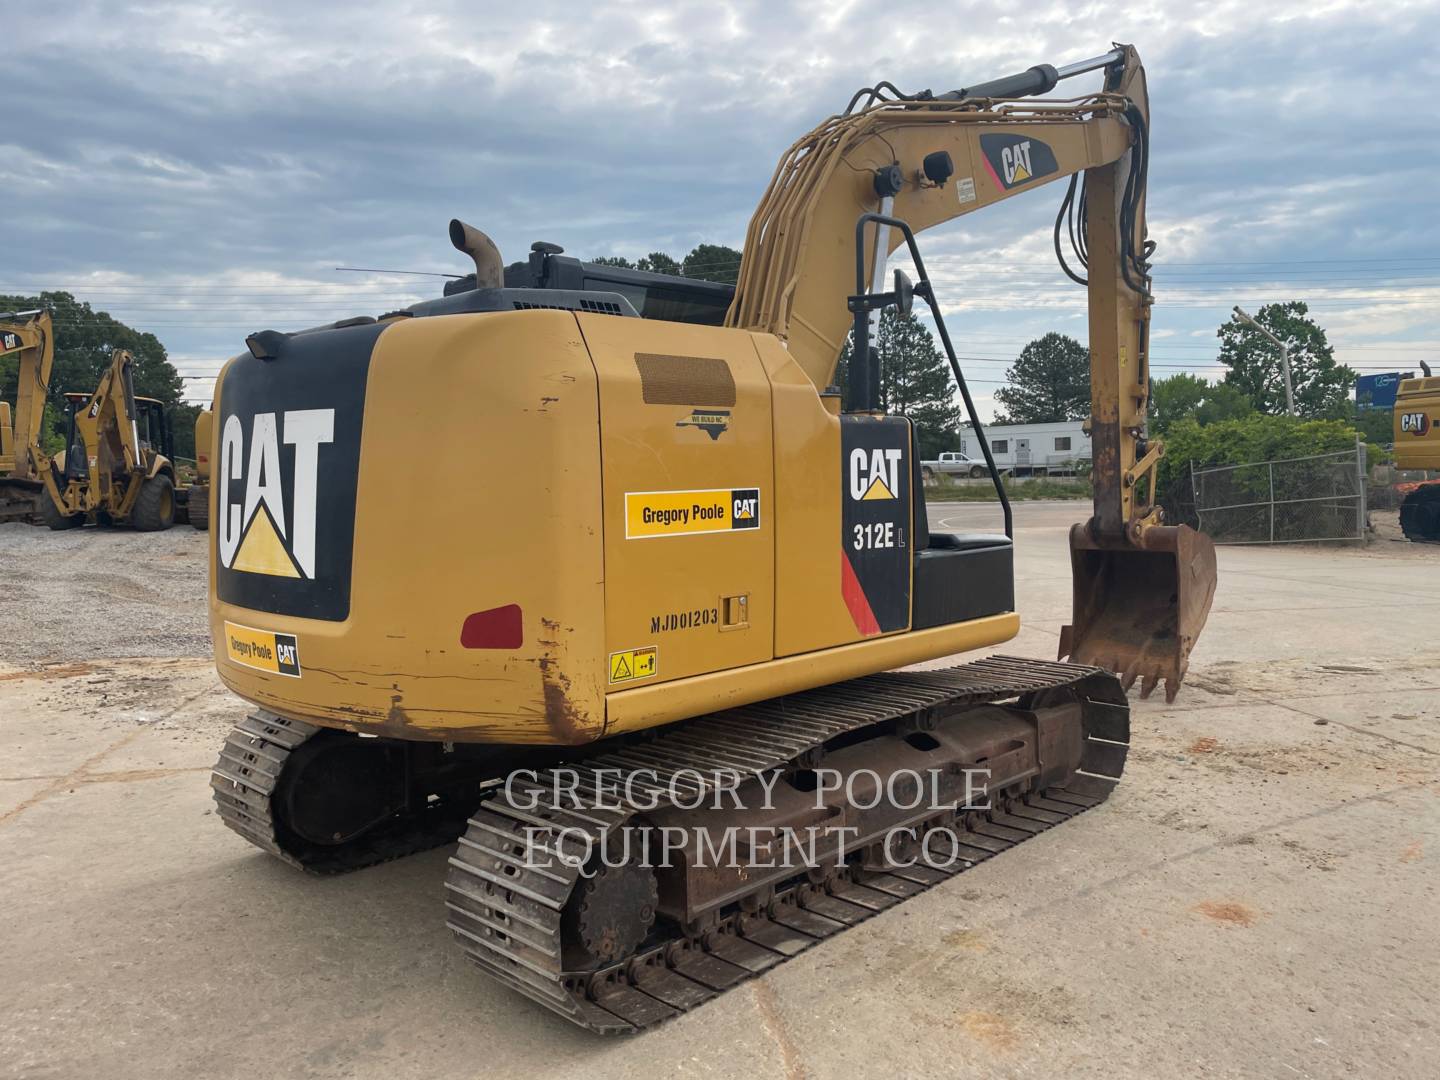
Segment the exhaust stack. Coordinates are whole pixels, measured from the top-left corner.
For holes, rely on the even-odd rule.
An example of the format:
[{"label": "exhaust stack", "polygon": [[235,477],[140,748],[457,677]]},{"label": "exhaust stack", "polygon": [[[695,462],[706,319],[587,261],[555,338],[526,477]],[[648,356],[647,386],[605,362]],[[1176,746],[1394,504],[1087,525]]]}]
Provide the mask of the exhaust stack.
[{"label": "exhaust stack", "polygon": [[487,234],[457,219],[452,219],[449,225],[449,236],[453,246],[471,257],[475,265],[476,289],[497,288],[503,286],[503,262],[498,248]]}]

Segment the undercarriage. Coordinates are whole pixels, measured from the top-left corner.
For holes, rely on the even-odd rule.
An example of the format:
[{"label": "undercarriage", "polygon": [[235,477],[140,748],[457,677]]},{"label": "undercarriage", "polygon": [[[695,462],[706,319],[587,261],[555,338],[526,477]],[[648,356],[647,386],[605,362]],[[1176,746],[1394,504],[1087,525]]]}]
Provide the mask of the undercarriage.
[{"label": "undercarriage", "polygon": [[1121,776],[1129,741],[1128,705],[1116,676],[1096,668],[1003,656],[939,671],[885,673],[712,714],[579,752],[499,758],[485,749],[359,737],[259,712],[242,720],[228,739],[211,779],[221,816],[234,831],[292,865],[317,873],[344,872],[458,840],[446,879],[447,923],[461,947],[489,976],[588,1029],[610,1033],[643,1029],[698,1005],[815,944],[1099,804]]}]

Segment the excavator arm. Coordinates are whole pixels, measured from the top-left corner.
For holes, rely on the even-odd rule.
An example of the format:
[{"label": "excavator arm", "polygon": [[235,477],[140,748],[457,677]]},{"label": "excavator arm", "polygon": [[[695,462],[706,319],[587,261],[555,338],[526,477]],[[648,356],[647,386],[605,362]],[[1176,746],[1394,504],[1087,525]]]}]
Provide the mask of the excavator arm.
[{"label": "excavator arm", "polygon": [[[1057,255],[1066,215],[1080,218],[1067,229],[1087,276],[1065,269],[1089,291],[1093,516],[1071,532],[1074,603],[1073,621],[1062,633],[1061,656],[1110,667],[1148,694],[1162,678],[1173,699],[1214,596],[1215,562],[1212,542],[1184,526],[1162,526],[1154,475],[1164,445],[1146,436],[1151,298],[1145,218],[1148,104],[1144,70],[1133,47],[1118,46],[1108,54],[1058,69],[1047,65],[970,89],[880,99],[882,89],[862,91],[847,112],[830,118],[792,146],[782,159],[748,229],[744,258],[727,324],[779,335],[819,391],[831,385],[851,321],[855,223],[862,214],[900,218],[915,233],[1057,180],[1072,179],[1055,226]],[[1095,69],[1105,71],[1102,91],[1080,98],[1028,101],[1027,96],[1050,91],[1063,80]],[[850,381],[861,388],[857,411],[878,411],[878,371],[863,342]],[[875,293],[882,287],[885,258],[903,241],[900,231],[880,225],[873,252],[862,253]]]}]

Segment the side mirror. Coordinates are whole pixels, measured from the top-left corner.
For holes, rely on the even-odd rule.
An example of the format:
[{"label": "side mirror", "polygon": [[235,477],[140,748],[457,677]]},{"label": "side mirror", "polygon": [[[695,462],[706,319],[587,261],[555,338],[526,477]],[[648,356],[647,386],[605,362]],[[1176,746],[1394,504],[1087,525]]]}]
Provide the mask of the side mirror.
[{"label": "side mirror", "polygon": [[897,311],[902,315],[910,315],[913,306],[914,287],[907,275],[902,270],[896,269],[894,273],[894,294]]}]

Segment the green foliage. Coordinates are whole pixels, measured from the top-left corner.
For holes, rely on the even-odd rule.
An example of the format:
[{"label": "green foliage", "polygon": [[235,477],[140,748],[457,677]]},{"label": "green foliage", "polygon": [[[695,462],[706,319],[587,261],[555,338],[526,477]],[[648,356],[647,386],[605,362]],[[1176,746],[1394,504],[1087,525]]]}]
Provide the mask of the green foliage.
[{"label": "green foliage", "polygon": [[675,276],[680,276],[682,272],[680,263],[669,255],[661,252],[653,252],[639,260],[636,265],[637,269],[644,271]]},{"label": "green foliage", "polygon": [[1338,420],[1306,420],[1284,416],[1253,415],[1242,419],[1226,420],[1204,425],[1193,419],[1181,419],[1170,428],[1165,439],[1165,456],[1161,458],[1158,470],[1158,490],[1167,495],[1165,502],[1188,501],[1188,491],[1176,491],[1176,484],[1189,485],[1189,465],[1200,468],[1298,458],[1353,449],[1357,433],[1347,422]]},{"label": "green foliage", "polygon": [[699,244],[681,262],[663,252],[653,252],[634,263],[621,256],[604,256],[589,260],[597,264],[679,276],[730,284],[737,283],[742,252],[724,245]]},{"label": "green foliage", "polygon": [[1205,399],[1196,411],[1195,419],[1203,425],[1224,421],[1241,419],[1255,414],[1255,408],[1244,392],[1235,387],[1222,383],[1210,387]]},{"label": "green foliage", "polygon": [[174,441],[174,458],[193,461],[195,457],[195,436],[194,432],[196,418],[202,410],[204,406],[180,404],[171,408],[168,413]]},{"label": "green foliage", "polygon": [[1088,349],[1070,336],[1052,332],[1027,344],[1005,376],[1008,384],[995,392],[995,400],[1005,411],[1004,423],[1043,423],[1082,419],[1090,415],[1090,381]]},{"label": "green foliage", "polygon": [[682,270],[684,276],[728,284],[736,284],[743,254],[739,251],[723,245],[699,244],[684,259]]},{"label": "green foliage", "polygon": [[[1391,445],[1394,441],[1394,414],[1392,409],[1368,408],[1366,409],[1353,409],[1352,424],[1361,434],[1368,445],[1373,448],[1379,448]],[[1371,458],[1372,462],[1376,459],[1372,453]]]},{"label": "green foliage", "polygon": [[[58,433],[64,409],[64,392],[92,392],[117,349],[128,349],[133,354],[135,391],[138,395],[156,398],[172,406],[180,401],[183,385],[182,377],[169,361],[164,347],[153,334],[137,331],[102,311],[94,311],[87,302],[80,301],[68,292],[44,292],[37,296],[0,296],[0,310],[7,311],[49,308],[54,320],[56,340],[54,362],[47,399],[47,423],[41,437],[42,445],[50,445]],[[18,358],[12,358],[0,368],[0,396],[11,403],[15,401]]]},{"label": "green foliage", "polygon": [[1150,432],[1162,436],[1179,420],[1190,418],[1203,425],[1225,420],[1240,419],[1255,412],[1248,397],[1236,387],[1225,384],[1211,384],[1189,372],[1153,381],[1148,413]]},{"label": "green foliage", "polygon": [[[1356,378],[1354,370],[1336,363],[1324,330],[1308,316],[1308,306],[1299,300],[1261,306],[1255,314],[1255,320],[1288,345],[1296,416],[1307,418],[1340,418],[1348,415],[1348,401]],[[1287,411],[1280,348],[1256,328],[1234,316],[1216,332],[1221,341],[1219,360],[1229,368],[1224,381],[1244,394],[1257,411],[1279,416]]]},{"label": "green foliage", "polygon": [[[931,331],[914,315],[901,315],[891,307],[882,313],[876,343],[881,362],[881,405],[887,413],[907,415],[914,424],[922,458],[932,458],[959,445],[960,412],[954,401],[955,391],[952,374],[947,361],[936,345]],[[848,375],[851,344],[847,339],[837,370],[844,404],[849,407]]]},{"label": "green foliage", "polygon": [[1155,434],[1163,434],[1177,421],[1186,418],[1193,418],[1211,387],[1205,380],[1188,373],[1182,373],[1152,381],[1148,410],[1149,430]]}]

